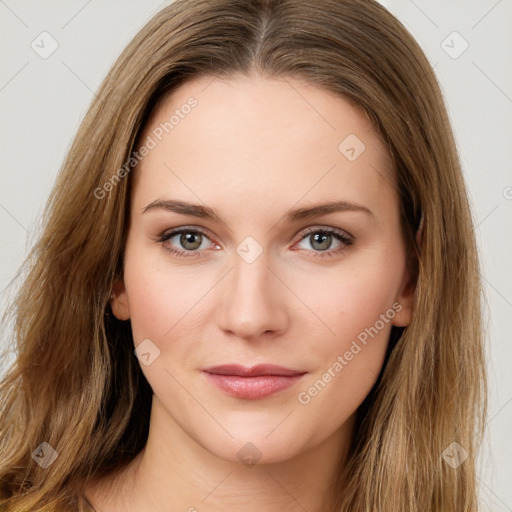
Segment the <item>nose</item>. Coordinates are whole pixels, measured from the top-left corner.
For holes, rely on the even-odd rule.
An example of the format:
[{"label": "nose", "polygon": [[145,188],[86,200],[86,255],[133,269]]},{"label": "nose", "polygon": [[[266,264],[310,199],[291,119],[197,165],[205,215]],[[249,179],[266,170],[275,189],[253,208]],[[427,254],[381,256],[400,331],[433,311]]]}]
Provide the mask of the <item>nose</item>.
[{"label": "nose", "polygon": [[283,333],[287,328],[289,320],[286,308],[286,288],[276,275],[276,271],[270,268],[266,251],[250,264],[238,255],[234,254],[234,267],[226,278],[219,300],[220,313],[218,310],[220,328],[230,335],[249,340],[260,339],[271,339]]}]

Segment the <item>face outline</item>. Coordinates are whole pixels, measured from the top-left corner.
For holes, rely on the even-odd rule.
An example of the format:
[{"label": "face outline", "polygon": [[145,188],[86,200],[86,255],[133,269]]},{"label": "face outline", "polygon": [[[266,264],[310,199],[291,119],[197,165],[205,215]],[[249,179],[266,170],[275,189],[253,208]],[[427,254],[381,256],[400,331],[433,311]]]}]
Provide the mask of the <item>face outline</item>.
[{"label": "face outline", "polygon": [[[259,463],[284,462],[330,439],[341,440],[351,427],[356,410],[370,391],[382,367],[392,325],[408,326],[412,313],[412,292],[405,245],[400,228],[398,196],[392,184],[392,161],[365,116],[347,100],[298,79],[270,79],[252,75],[225,79],[205,77],[185,83],[161,104],[146,125],[141,141],[151,138],[157,143],[135,168],[129,227],[124,256],[124,278],[114,286],[113,313],[121,320],[130,319],[135,345],[150,339],[151,365],[140,365],[154,392],[153,407],[160,411],[161,434],[171,426],[185,438],[225,461],[240,462],[240,450],[255,450]],[[229,363],[251,366],[267,362],[307,372],[295,386],[256,400],[231,397],[210,383],[201,368]],[[222,221],[182,214],[148,205],[171,199],[215,208]],[[369,210],[351,209],[287,221],[286,212],[336,201],[360,205]],[[186,252],[179,234],[163,242],[165,233],[185,227],[206,236],[194,238],[202,256],[179,256],[168,251],[170,247]],[[157,131],[175,113],[179,120],[168,133]],[[331,228],[350,241],[320,236]],[[194,109],[180,109],[193,97],[198,101]],[[187,247],[195,246],[189,234]]]}]

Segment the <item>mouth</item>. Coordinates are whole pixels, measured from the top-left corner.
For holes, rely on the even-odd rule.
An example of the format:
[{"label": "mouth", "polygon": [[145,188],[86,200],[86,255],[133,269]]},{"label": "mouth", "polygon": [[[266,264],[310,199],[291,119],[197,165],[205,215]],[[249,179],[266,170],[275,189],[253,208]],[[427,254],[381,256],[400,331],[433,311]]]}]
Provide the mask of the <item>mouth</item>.
[{"label": "mouth", "polygon": [[202,370],[209,381],[222,391],[231,396],[246,399],[260,399],[274,394],[294,386],[307,372],[270,364],[262,364],[251,367],[246,367],[234,364],[219,365],[202,369]]}]

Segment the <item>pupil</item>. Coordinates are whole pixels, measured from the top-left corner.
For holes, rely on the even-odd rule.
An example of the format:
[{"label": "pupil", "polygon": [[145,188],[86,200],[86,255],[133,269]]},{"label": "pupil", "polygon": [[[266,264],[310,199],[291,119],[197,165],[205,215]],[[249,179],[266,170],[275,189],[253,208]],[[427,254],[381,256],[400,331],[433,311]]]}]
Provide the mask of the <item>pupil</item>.
[{"label": "pupil", "polygon": [[[180,242],[183,247],[189,250],[197,249],[201,244],[200,236],[202,236],[200,234],[188,233],[182,233],[180,237]],[[187,245],[192,243],[192,246]]]},{"label": "pupil", "polygon": [[[313,236],[314,240],[313,243],[313,247],[319,250],[325,250],[329,248],[332,235],[323,233],[317,233]],[[322,247],[315,247],[315,243],[319,243]]]}]

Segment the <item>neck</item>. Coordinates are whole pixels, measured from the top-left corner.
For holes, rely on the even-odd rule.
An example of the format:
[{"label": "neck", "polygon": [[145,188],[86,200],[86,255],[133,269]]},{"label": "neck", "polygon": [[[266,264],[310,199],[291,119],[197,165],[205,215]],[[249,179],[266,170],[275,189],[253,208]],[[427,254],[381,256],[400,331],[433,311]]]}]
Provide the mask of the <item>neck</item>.
[{"label": "neck", "polygon": [[97,511],[106,512],[128,511],[147,512],[204,512],[219,512],[231,509],[241,512],[279,511],[284,512],[300,511],[317,512],[332,511],[331,494],[346,455],[353,429],[354,416],[320,444],[300,452],[295,456],[286,460],[264,463],[246,464],[223,459],[205,448],[180,427],[168,414],[159,400],[154,395],[151,416],[149,436],[145,447],[129,465],[108,479],[89,488],[87,496]]}]

